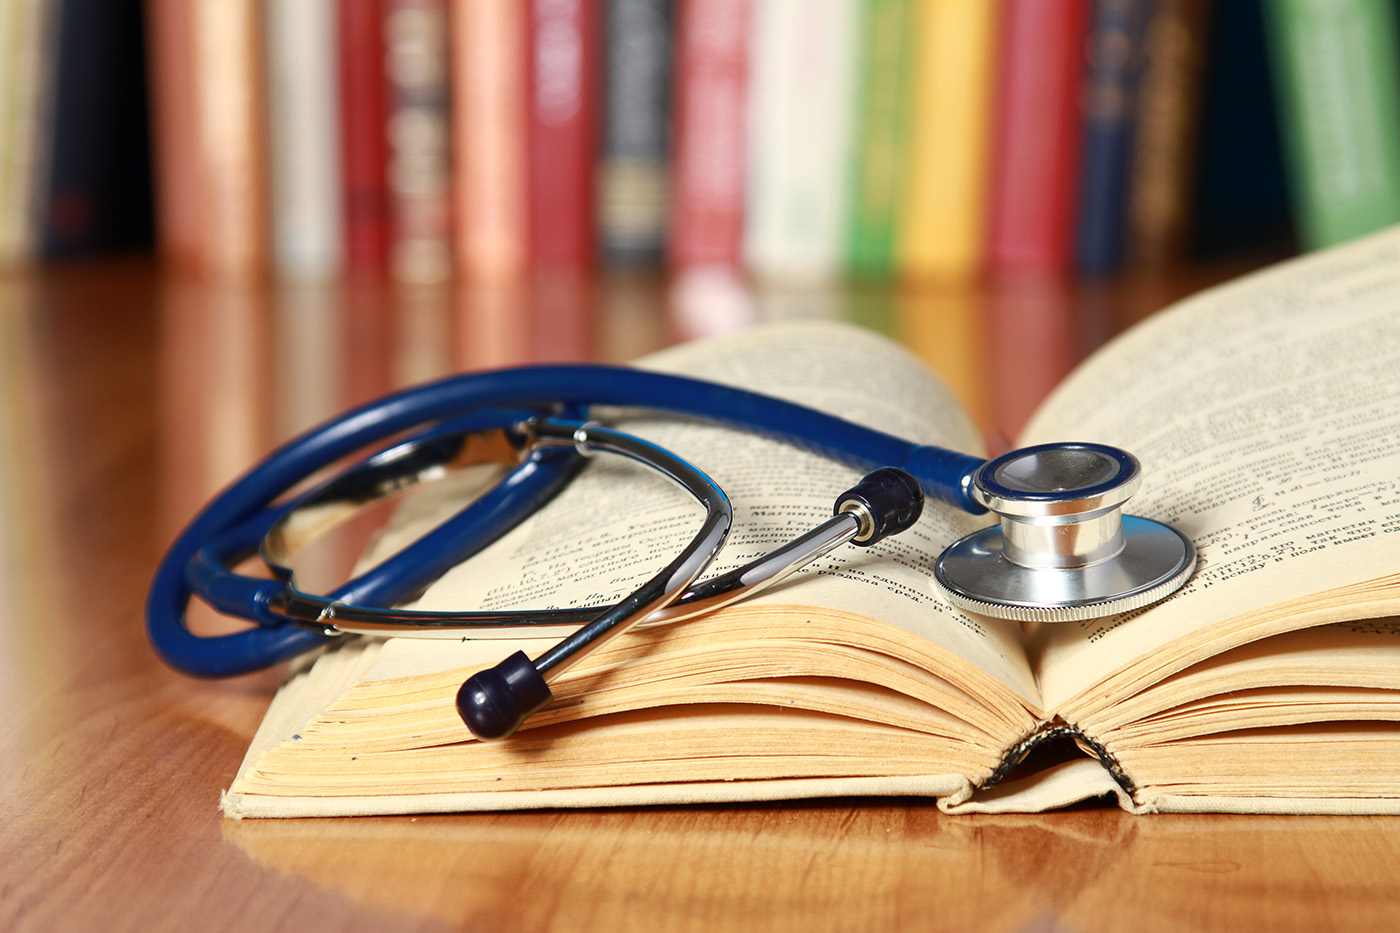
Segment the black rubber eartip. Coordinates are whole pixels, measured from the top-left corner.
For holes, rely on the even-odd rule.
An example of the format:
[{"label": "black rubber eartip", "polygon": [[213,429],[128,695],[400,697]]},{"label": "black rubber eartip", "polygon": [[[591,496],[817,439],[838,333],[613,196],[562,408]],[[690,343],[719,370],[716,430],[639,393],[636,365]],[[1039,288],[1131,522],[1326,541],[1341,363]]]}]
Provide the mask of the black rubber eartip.
[{"label": "black rubber eartip", "polygon": [[922,512],[924,494],[919,484],[910,474],[895,468],[882,468],[867,475],[857,484],[836,499],[835,510],[839,514],[847,502],[859,502],[872,518],[874,527],[871,534],[856,539],[852,542],[861,546],[868,546],[888,535],[902,532],[916,523]]},{"label": "black rubber eartip", "polygon": [[532,714],[552,699],[552,694],[543,677],[523,651],[519,651],[492,668],[481,671],[469,678],[458,691],[456,703],[459,714],[473,735],[482,740],[502,739],[510,735]]}]

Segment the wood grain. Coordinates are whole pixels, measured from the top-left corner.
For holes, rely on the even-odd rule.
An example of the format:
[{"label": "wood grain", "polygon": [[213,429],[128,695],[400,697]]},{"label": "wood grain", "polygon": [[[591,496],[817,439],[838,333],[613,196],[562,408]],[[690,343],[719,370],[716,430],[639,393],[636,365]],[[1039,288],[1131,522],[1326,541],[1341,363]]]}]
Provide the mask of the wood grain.
[{"label": "wood grain", "polygon": [[[364,385],[350,373],[271,351],[293,297],[270,290],[222,291],[158,278],[144,261],[49,271],[0,280],[0,481],[5,489],[0,611],[0,929],[479,929],[818,930],[1371,929],[1400,923],[1400,821],[1380,818],[1132,817],[1104,808],[1016,818],[945,817],[927,802],[830,800],[777,805],[291,821],[224,821],[215,809],[279,680],[275,671],[224,682],[198,682],[165,670],[144,643],[141,606],[149,576],[175,525],[247,459]],[[356,347],[379,346],[381,382],[455,364],[430,335],[454,329],[455,301],[358,293],[353,300],[374,305],[380,333],[354,337]],[[326,344],[304,351],[339,353],[347,339],[346,294],[322,294]],[[1091,296],[1124,320],[1146,312],[1135,286]],[[296,370],[317,374],[319,394],[294,386]]]}]

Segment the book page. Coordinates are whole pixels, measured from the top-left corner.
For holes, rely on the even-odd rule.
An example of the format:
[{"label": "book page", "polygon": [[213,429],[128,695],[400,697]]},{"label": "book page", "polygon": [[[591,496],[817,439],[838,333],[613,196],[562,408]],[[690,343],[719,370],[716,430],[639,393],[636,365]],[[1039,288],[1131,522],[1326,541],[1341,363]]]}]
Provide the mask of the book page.
[{"label": "book page", "polygon": [[[479,556],[447,573],[422,596],[419,608],[538,608],[611,604],[668,563],[699,526],[700,508],[683,492],[641,466],[599,455],[553,503]],[[975,428],[947,391],[915,357],[871,332],[831,323],[780,324],[717,341],[684,345],[642,361],[643,365],[748,387],[861,422],[899,436],[973,452],[980,446]],[[971,618],[951,608],[937,592],[930,573],[933,558],[949,543],[987,521],[931,501],[915,528],[867,549],[844,547],[747,604],[820,606],[893,623],[964,659],[1029,702],[1037,700],[1018,626]],[[713,476],[733,500],[736,526],[711,573],[737,567],[829,518],[835,497],[859,479],[860,471],[782,442],[713,425],[673,419],[627,417],[616,425],[679,453]]]},{"label": "book page", "polygon": [[[1045,702],[1055,707],[1080,694],[1079,704],[1106,705],[1114,692],[1099,682],[1120,669],[1144,682],[1238,642],[1307,624],[1384,614],[1395,606],[1400,565],[1400,231],[1393,230],[1342,248],[1312,255],[1202,294],[1145,322],[1090,359],[1053,394],[1024,433],[1024,444],[1067,439],[1113,443],[1134,452],[1144,464],[1144,486],[1127,511],[1172,523],[1195,540],[1201,557],[1193,578],[1181,593],[1151,609],[1091,622],[1043,627],[1033,638]],[[1267,608],[1290,602],[1289,614]]]}]

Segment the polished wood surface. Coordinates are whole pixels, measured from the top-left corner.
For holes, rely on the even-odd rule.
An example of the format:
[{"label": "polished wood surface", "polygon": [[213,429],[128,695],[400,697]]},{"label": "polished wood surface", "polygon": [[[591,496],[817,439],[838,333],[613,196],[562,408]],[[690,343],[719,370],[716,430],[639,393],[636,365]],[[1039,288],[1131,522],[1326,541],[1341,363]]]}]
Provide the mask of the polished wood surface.
[{"label": "polished wood surface", "polygon": [[[141,610],[146,585],[164,545],[204,498],[277,440],[351,401],[449,368],[488,362],[489,341],[466,338],[468,297],[355,289],[220,288],[160,279],[144,261],[55,269],[0,279],[0,695],[0,930],[510,929],[767,930],[925,929],[974,930],[1374,929],[1400,926],[1400,820],[1360,817],[1132,817],[1110,808],[1014,817],[944,817],[929,802],[828,800],[780,805],[283,821],[226,821],[216,807],[279,680],[276,671],[216,683],[191,680],[163,668],[144,641]],[[652,285],[635,290],[594,287],[595,311],[623,316],[601,328],[617,342],[600,353],[618,356],[665,338]],[[1181,278],[1076,291],[1112,329],[1196,283]]]}]

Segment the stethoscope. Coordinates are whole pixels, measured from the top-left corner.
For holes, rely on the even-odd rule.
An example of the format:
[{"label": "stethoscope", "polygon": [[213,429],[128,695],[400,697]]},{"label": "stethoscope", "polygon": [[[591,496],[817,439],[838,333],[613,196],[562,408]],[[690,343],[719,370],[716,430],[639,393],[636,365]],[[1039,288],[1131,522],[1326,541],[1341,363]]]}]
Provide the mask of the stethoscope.
[{"label": "stethoscope", "polygon": [[[551,699],[549,681],[640,621],[677,621],[756,593],[844,543],[866,546],[915,524],[927,495],[976,515],[991,510],[1001,520],[950,545],[933,565],[934,582],[952,604],[969,612],[1032,623],[1078,621],[1137,609],[1161,600],[1183,586],[1196,566],[1195,546],[1187,536],[1167,525],[1120,511],[1142,482],[1139,462],[1123,449],[1092,443],[1048,444],[1017,450],[989,460],[912,442],[789,402],[709,381],[622,367],[578,365],[525,367],[447,378],[373,401],[286,443],[206,505],[173,543],[156,572],[147,603],[148,636],[159,655],[176,669],[198,676],[236,675],[280,663],[349,633],[469,638],[471,629],[570,624],[579,628],[535,659],[520,652],[466,680],[456,698],[460,714],[478,738],[502,738]],[[432,612],[387,608],[412,600],[444,572],[478,552],[541,507],[570,481],[587,457],[611,454],[651,467],[691,494],[705,510],[701,527],[673,560],[615,605],[550,611]],[[831,519],[753,562],[707,581],[699,579],[720,549],[734,520],[725,493],[700,469],[663,447],[586,419],[593,406],[647,409],[754,431],[872,472],[836,497]],[[504,478],[433,531],[326,595],[299,590],[289,560],[300,546],[370,502],[452,471],[487,462],[510,466]],[[231,634],[204,637],[189,630],[184,616],[191,596],[256,626]],[[384,446],[304,492],[305,480],[372,446]],[[258,554],[271,576],[248,576],[233,569]]]}]

